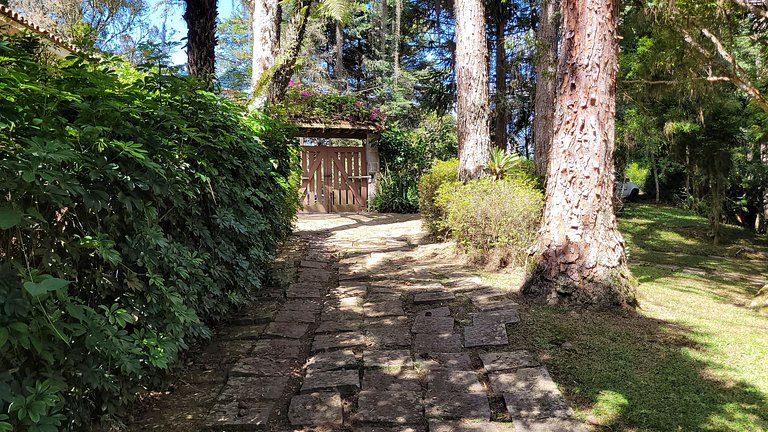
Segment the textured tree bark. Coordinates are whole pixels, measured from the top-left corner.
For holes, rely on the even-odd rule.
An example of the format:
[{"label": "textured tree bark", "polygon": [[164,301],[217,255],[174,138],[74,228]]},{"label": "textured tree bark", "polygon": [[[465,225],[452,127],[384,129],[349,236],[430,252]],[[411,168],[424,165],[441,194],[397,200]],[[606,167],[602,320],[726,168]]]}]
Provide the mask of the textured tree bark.
[{"label": "textured tree bark", "polygon": [[[768,232],[768,185],[764,185],[763,190],[763,194],[762,207],[760,212],[761,216],[757,219],[761,221],[757,224],[756,231],[763,233]],[[763,165],[768,167],[768,142],[764,142],[760,145],[761,149],[761,158]]]},{"label": "textured tree bark", "polygon": [[339,79],[343,79],[347,76],[343,61],[343,46],[344,38],[343,31],[341,23],[337,21],[335,24],[335,49],[334,72],[335,78]]},{"label": "textured tree bark", "polygon": [[387,0],[381,0],[379,5],[380,9],[379,36],[379,46],[380,56],[382,59],[386,58],[387,48],[388,10]]},{"label": "textured tree bark", "polygon": [[554,135],[549,160],[544,215],[537,244],[532,249],[537,264],[523,290],[526,295],[548,303],[591,308],[604,308],[635,305],[635,284],[627,265],[623,238],[617,228],[612,206],[614,183],[614,140],[615,92],[618,47],[616,30],[619,0],[563,0],[563,36],[558,73],[560,78]]},{"label": "textured tree bark", "polygon": [[559,12],[560,0],[541,0],[540,20],[536,31],[537,45],[537,59],[535,67],[536,79],[536,87],[534,103],[534,158],[537,174],[543,177],[547,175],[549,149],[551,145],[554,128],[553,122],[557,93],[557,75],[558,37],[560,21]]},{"label": "textured tree bark", "polygon": [[394,52],[393,56],[394,68],[394,73],[395,85],[397,85],[397,81],[399,77],[400,73],[400,54],[401,32],[401,24],[402,4],[402,0],[395,0],[395,14],[394,33],[395,37],[394,42]]},{"label": "textured tree bark", "polygon": [[488,160],[490,151],[488,70],[488,58],[485,28],[484,0],[454,0],[456,20],[456,52],[455,56],[456,68],[457,96],[457,129],[459,152],[459,179],[466,180],[481,177],[484,163]]},{"label": "textured tree bark", "polygon": [[495,94],[495,145],[502,149],[507,149],[507,125],[509,117],[507,107],[507,81],[506,76],[507,68],[507,64],[505,44],[506,15],[504,12],[504,4],[503,0],[496,0],[495,4],[496,10],[495,23]]},{"label": "textured tree bark", "polygon": [[288,85],[292,76],[305,38],[307,26],[310,17],[313,0],[304,0],[297,3],[296,8],[295,22],[296,34],[283,54],[283,59],[280,63],[275,65],[273,74],[269,82],[267,89],[267,101],[273,104],[278,103],[283,100]]},{"label": "textured tree bark", "polygon": [[252,0],[252,14],[253,20],[252,27],[253,33],[252,78],[252,86],[254,90],[253,104],[259,107],[263,106],[266,98],[263,94],[263,89],[269,80],[268,73],[273,66],[279,50],[280,28],[280,9],[277,0]]},{"label": "textured tree bark", "polygon": [[187,44],[187,52],[188,56],[187,65],[189,74],[199,79],[206,84],[208,88],[212,88],[215,75],[216,20],[217,16],[216,0],[185,0],[186,7],[184,17],[188,27]]}]

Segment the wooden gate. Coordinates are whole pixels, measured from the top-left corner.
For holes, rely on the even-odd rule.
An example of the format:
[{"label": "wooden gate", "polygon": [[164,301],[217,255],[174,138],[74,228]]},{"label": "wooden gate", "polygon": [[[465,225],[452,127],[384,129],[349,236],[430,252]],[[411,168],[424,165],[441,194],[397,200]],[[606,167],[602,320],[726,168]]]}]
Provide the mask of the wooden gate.
[{"label": "wooden gate", "polygon": [[367,206],[368,190],[368,177],[365,147],[303,146],[301,155],[302,171],[302,180],[300,189],[303,212],[355,212],[365,210]]}]

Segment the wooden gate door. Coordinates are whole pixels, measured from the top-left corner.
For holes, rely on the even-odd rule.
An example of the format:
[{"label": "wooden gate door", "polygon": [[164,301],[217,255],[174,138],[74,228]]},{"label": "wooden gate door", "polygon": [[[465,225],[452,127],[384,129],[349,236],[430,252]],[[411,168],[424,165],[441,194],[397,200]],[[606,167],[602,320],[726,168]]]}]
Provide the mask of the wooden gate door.
[{"label": "wooden gate door", "polygon": [[300,189],[302,209],[306,212],[355,212],[367,209],[368,187],[367,162],[364,147],[303,146],[301,155],[302,173],[302,180]]}]

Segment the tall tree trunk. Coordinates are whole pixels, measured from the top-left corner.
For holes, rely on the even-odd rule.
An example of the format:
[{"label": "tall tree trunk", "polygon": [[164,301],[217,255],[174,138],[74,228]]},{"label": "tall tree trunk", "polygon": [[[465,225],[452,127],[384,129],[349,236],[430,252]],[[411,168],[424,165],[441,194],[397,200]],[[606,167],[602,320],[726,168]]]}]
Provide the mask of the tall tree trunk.
[{"label": "tall tree trunk", "polygon": [[465,180],[481,177],[484,163],[489,159],[490,150],[489,121],[488,59],[485,30],[484,0],[455,0],[456,30],[456,52],[455,56],[457,91],[457,129],[459,152],[459,179]]},{"label": "tall tree trunk", "polygon": [[346,80],[346,71],[344,67],[343,60],[343,47],[344,37],[343,32],[342,25],[339,21],[335,21],[335,42],[336,40],[335,48],[334,75],[336,79],[342,79]]},{"label": "tall tree trunk", "polygon": [[296,35],[282,55],[282,59],[281,63],[275,65],[273,74],[267,88],[267,102],[274,104],[279,102],[283,99],[287,87],[293,74],[305,38],[307,25],[309,21],[313,0],[303,0],[296,3],[296,11],[294,17],[294,26]]},{"label": "tall tree trunk", "polygon": [[281,13],[278,0],[252,0],[252,24],[253,36],[252,69],[252,86],[254,90],[253,104],[257,107],[262,107],[267,98],[263,96],[263,90],[269,81],[270,77],[268,73],[273,66],[279,51]]},{"label": "tall tree trunk", "polygon": [[[761,233],[768,232],[768,185],[763,185],[762,198],[762,205],[759,212],[760,214],[758,218],[759,222],[756,227],[756,230]],[[764,167],[768,167],[768,142],[764,142],[760,144],[760,150],[761,160]]]},{"label": "tall tree trunk", "polygon": [[523,289],[525,295],[553,304],[599,308],[636,305],[635,287],[627,265],[623,236],[618,231],[612,205],[614,185],[614,143],[615,91],[618,49],[616,28],[618,13],[618,0],[564,0],[562,50],[558,71],[560,78],[554,137],[550,153],[543,220],[537,244],[534,248],[536,267]]},{"label": "tall tree trunk", "polygon": [[402,4],[402,0],[395,0],[395,14],[394,33],[395,37],[394,42],[394,52],[393,56],[394,68],[394,75],[395,85],[397,88],[397,84],[400,73],[400,54],[401,32],[401,24]]},{"label": "tall tree trunk", "polygon": [[388,22],[388,9],[387,0],[380,0],[380,12],[379,35],[379,44],[380,58],[385,60],[387,51],[387,44]]},{"label": "tall tree trunk", "polygon": [[187,50],[188,58],[187,63],[189,74],[203,81],[211,89],[214,81],[215,65],[216,27],[217,10],[216,0],[185,0],[186,7],[184,17],[188,27],[187,42]]},{"label": "tall tree trunk", "polygon": [[659,184],[658,165],[654,160],[653,165],[653,170],[655,189],[655,202],[658,204],[660,201],[660,188]]},{"label": "tall tree trunk", "polygon": [[541,0],[540,20],[536,31],[537,45],[537,59],[535,67],[536,79],[536,84],[534,106],[534,158],[537,174],[544,177],[548,172],[549,151],[552,144],[554,127],[553,123],[557,93],[557,85],[558,31],[560,26],[559,11],[560,2],[565,0]]},{"label": "tall tree trunk", "polygon": [[495,26],[495,100],[495,145],[502,149],[507,149],[507,124],[508,120],[507,99],[507,81],[506,76],[507,68],[507,64],[505,44],[506,15],[504,12],[504,4],[503,0],[496,0],[495,5],[496,9]]}]

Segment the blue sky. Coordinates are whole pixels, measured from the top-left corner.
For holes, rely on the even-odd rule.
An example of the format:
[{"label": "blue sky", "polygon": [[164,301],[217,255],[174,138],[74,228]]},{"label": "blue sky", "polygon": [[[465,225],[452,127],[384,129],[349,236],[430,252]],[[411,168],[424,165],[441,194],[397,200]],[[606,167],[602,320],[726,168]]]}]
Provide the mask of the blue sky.
[{"label": "blue sky", "polygon": [[[184,7],[182,2],[173,2],[174,6],[170,7],[166,25],[169,32],[173,33],[171,40],[181,42],[186,36],[187,29],[186,24],[183,18]],[[149,19],[152,24],[161,27],[164,19],[162,4],[165,4],[167,0],[148,0],[150,8]],[[231,16],[236,3],[240,0],[219,0],[217,4],[219,20],[224,20]],[[172,64],[182,64],[186,63],[186,50],[182,44],[172,55]]]}]

